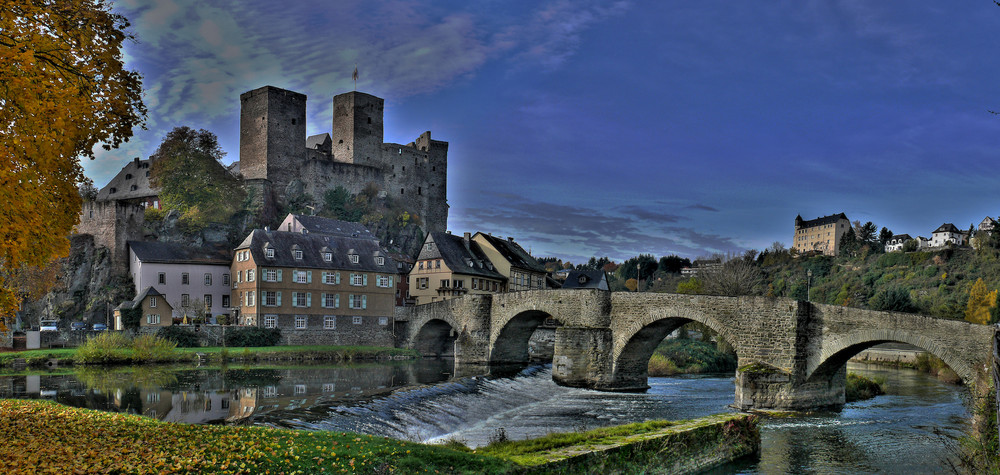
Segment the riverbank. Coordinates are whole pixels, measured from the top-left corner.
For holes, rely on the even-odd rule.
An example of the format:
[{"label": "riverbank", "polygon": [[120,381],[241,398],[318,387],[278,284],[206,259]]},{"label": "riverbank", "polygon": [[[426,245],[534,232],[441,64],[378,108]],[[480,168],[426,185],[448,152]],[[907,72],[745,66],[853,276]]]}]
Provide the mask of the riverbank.
[{"label": "riverbank", "polygon": [[[420,355],[414,350],[395,348],[359,346],[275,346],[271,347],[234,347],[176,348],[168,357],[156,359],[156,363],[240,363],[270,361],[362,361],[384,359],[404,359],[415,358]],[[48,367],[81,364],[76,357],[78,349],[47,349],[0,353],[0,367],[26,366],[31,367]],[[110,361],[107,365],[117,365],[123,363]]]},{"label": "riverbank", "polygon": [[691,421],[641,423],[570,434],[553,434],[538,440],[503,442],[478,450],[463,450],[343,432],[287,430],[247,426],[204,426],[161,422],[138,416],[71,408],[44,401],[0,400],[0,432],[9,434],[0,446],[0,470],[4,473],[71,472],[290,473],[342,472],[357,473],[523,473],[526,469],[555,473],[593,473],[598,466],[600,471],[696,471],[755,452],[760,446],[756,417],[743,414],[723,414]]},{"label": "riverbank", "polygon": [[714,343],[684,338],[663,340],[655,349],[648,364],[649,376],[657,377],[681,374],[719,373],[734,372],[737,366],[736,355],[719,351]]}]

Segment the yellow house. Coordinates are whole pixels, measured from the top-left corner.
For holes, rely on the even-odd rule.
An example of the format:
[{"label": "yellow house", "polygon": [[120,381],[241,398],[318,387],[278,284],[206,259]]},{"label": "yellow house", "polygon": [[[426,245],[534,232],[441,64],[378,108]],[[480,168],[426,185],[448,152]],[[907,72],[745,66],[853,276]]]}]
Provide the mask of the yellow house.
[{"label": "yellow house", "polygon": [[125,330],[122,320],[122,310],[129,309],[141,308],[141,312],[140,327],[164,327],[172,325],[172,315],[173,309],[167,301],[164,295],[159,292],[153,287],[147,287],[144,291],[137,296],[134,300],[124,302],[114,309],[114,330]]},{"label": "yellow house", "polygon": [[480,248],[499,273],[507,278],[507,284],[506,291],[511,292],[517,291],[542,289],[546,288],[546,279],[547,273],[545,267],[538,263],[535,259],[510,237],[506,239],[478,232],[472,239]]},{"label": "yellow house", "polygon": [[792,248],[800,253],[812,251],[817,251],[827,255],[834,256],[838,255],[840,245],[843,236],[851,227],[851,223],[844,213],[822,217],[806,221],[799,214],[795,219],[795,233]]},{"label": "yellow house", "polygon": [[505,291],[507,280],[486,256],[481,246],[466,233],[461,237],[446,233],[432,232],[427,235],[416,262],[409,274],[409,290],[417,305],[446,300],[470,294],[496,293]]}]

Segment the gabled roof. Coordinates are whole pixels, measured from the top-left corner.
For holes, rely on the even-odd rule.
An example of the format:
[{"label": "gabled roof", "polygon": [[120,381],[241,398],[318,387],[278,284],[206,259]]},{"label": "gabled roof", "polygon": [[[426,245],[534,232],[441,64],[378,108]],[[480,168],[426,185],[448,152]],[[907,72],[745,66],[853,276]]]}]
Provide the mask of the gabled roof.
[{"label": "gabled roof", "polygon": [[307,137],[306,142],[306,148],[311,149],[317,149],[325,151],[330,150],[332,144],[332,140],[329,133],[321,133],[323,134],[318,134]]},{"label": "gabled roof", "polygon": [[316,216],[290,214],[289,216],[296,220],[308,233],[335,236],[374,239],[374,235],[363,225],[360,223],[344,221]]},{"label": "gabled roof", "polygon": [[950,223],[943,223],[940,227],[936,229],[933,233],[958,233],[960,232],[954,224]]},{"label": "gabled roof", "polygon": [[148,176],[152,166],[151,159],[142,160],[137,157],[126,163],[123,167],[109,183],[99,190],[96,201],[124,200],[139,199],[158,195],[159,190],[152,187]]},{"label": "gabled roof", "polygon": [[475,236],[482,236],[490,246],[497,250],[512,266],[537,272],[546,273],[545,267],[537,262],[533,257],[511,238],[506,240],[479,232]]},{"label": "gabled roof", "polygon": [[[150,286],[145,289],[140,293],[133,300],[122,302],[116,309],[136,308],[142,304],[140,303],[149,296],[162,296],[163,294],[156,290],[154,287]],[[169,303],[164,298],[164,304],[169,307]]]},{"label": "gabled roof", "polygon": [[193,264],[218,265],[230,266],[231,260],[226,252],[189,246],[176,243],[172,243],[149,241],[128,241],[127,245],[141,262],[148,263]]},{"label": "gabled roof", "polygon": [[609,290],[607,276],[604,271],[582,270],[574,270],[570,272],[562,286],[562,289],[594,289]]},{"label": "gabled roof", "polygon": [[[295,232],[275,231],[257,229],[251,232],[235,250],[249,249],[257,265],[267,267],[311,268],[320,269],[352,270],[398,274],[396,262],[378,245],[378,241],[373,238],[357,238],[317,234],[304,234]],[[265,246],[275,249],[273,258],[266,258],[264,250]],[[301,260],[294,258],[294,250],[301,250],[304,256]],[[357,255],[359,260],[357,264],[351,262],[349,257],[352,253]],[[324,261],[324,252],[331,252],[331,262]],[[384,258],[383,265],[376,264],[376,257]]]},{"label": "gabled roof", "polygon": [[431,232],[426,238],[417,259],[421,260],[428,259],[443,259],[448,268],[454,273],[481,276],[504,281],[507,279],[496,271],[477,243],[471,240],[467,240],[463,237],[441,232]]},{"label": "gabled roof", "polygon": [[904,242],[909,240],[913,238],[910,235],[906,234],[897,234],[892,236],[891,240],[901,240]]},{"label": "gabled roof", "polygon": [[796,217],[796,226],[801,227],[811,227],[835,223],[841,220],[849,220],[844,213],[837,214],[821,217],[811,220],[806,221],[802,220],[800,215]]}]

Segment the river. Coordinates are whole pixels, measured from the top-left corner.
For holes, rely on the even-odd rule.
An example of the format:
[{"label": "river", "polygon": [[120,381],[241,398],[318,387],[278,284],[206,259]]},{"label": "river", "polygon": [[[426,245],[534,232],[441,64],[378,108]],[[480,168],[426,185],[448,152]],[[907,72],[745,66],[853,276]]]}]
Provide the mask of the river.
[{"label": "river", "polygon": [[[210,369],[140,367],[133,370],[84,369],[58,374],[0,377],[0,397],[48,398],[69,405],[112,411],[128,411],[173,422],[258,424],[301,429],[351,431],[431,443],[455,439],[469,446],[480,446],[500,437],[518,439],[652,419],[687,419],[730,410],[734,392],[732,377],[723,375],[650,378],[647,393],[608,393],[554,385],[549,367],[533,365],[510,377],[450,378],[451,366],[447,359],[377,364]],[[765,418],[762,428],[762,450],[758,460],[745,460],[719,469],[714,473],[919,473],[951,471],[958,439],[967,425],[968,413],[962,402],[964,390],[914,371],[850,363],[849,371],[888,378],[889,394],[846,405],[841,412],[782,418]]]}]

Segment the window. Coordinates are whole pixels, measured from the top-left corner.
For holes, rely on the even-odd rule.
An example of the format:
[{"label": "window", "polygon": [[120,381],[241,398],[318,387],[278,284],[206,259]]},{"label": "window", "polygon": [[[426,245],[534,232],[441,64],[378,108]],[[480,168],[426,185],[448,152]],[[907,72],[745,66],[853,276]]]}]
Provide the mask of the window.
[{"label": "window", "polygon": [[150,308],[156,308],[157,304],[157,300],[155,296],[150,296],[149,300],[149,304]]},{"label": "window", "polygon": [[425,278],[418,278],[417,281],[417,287],[420,289],[427,289],[428,287],[428,278],[424,277]]},{"label": "window", "polygon": [[156,325],[160,323],[160,315],[158,314],[148,314],[147,317],[147,324],[152,325]]},{"label": "window", "polygon": [[246,306],[251,307],[255,306],[255,298],[254,291],[248,291],[246,294]]},{"label": "window", "polygon": [[[272,398],[277,396],[277,390],[275,386],[267,386],[266,388],[265,386],[263,393],[263,397],[265,397]],[[275,327],[271,327],[269,328],[273,328]]]},{"label": "window", "polygon": [[449,279],[442,279],[440,282],[440,287],[443,288],[449,288],[451,283]]},{"label": "window", "polygon": [[295,328],[298,329],[305,329],[307,326],[307,317],[303,315],[296,315],[295,320]]},{"label": "window", "polygon": [[299,283],[307,283],[311,282],[311,272],[303,271],[293,271],[293,276],[294,282]]},{"label": "window", "polygon": [[382,275],[378,275],[376,278],[376,283],[377,287],[388,288],[392,286],[392,281],[391,277]]},{"label": "window", "polygon": [[339,294],[329,294],[323,293],[323,301],[322,306],[325,308],[339,308]]},{"label": "window", "polygon": [[367,305],[367,295],[359,295],[349,294],[349,308],[354,309],[365,309]]},{"label": "window", "polygon": [[251,270],[247,270],[247,281],[252,283],[255,279],[255,270],[253,269],[249,269]]},{"label": "window", "polygon": [[182,273],[181,278],[182,276],[182,285],[188,285],[189,283],[189,274],[185,272],[186,273]]},{"label": "window", "polygon": [[349,257],[350,261],[355,264],[359,263],[359,255],[355,254],[350,254]]},{"label": "window", "polygon": [[237,271],[237,282],[242,282],[243,280],[243,272],[240,270],[241,271]]},{"label": "window", "polygon": [[230,306],[230,295],[223,295],[222,298],[222,307],[227,310]]},{"label": "window", "polygon": [[147,394],[147,402],[150,403],[158,403],[160,400],[160,394],[157,392],[151,392]]},{"label": "window", "polygon": [[456,279],[454,282],[454,288],[459,289],[463,289],[464,287],[464,280],[460,280]]},{"label": "window", "polygon": [[472,279],[472,289],[474,290],[478,290],[479,288],[479,279]]},{"label": "window", "polygon": [[117,192],[117,189],[114,187],[113,186],[110,190],[110,194],[113,194]]},{"label": "window", "polygon": [[423,261],[422,261],[418,263],[418,268],[419,270],[423,270],[424,269],[424,265]]},{"label": "window", "polygon": [[330,252],[324,252],[323,255],[324,261],[327,262],[332,262],[332,253]]},{"label": "window", "polygon": [[281,270],[269,269],[262,270],[262,274],[264,281],[271,282],[280,282],[281,278]]},{"label": "window", "polygon": [[352,320],[353,324],[359,325],[362,324],[363,320],[363,317],[359,316],[354,316]]},{"label": "window", "polygon": [[262,305],[271,307],[280,306],[280,301],[279,292],[271,291],[262,291]]},{"label": "window", "polygon": [[323,283],[328,284],[340,284],[340,276],[339,272],[333,273],[335,272],[323,272]]},{"label": "window", "polygon": [[274,249],[269,247],[265,249],[265,257],[269,259],[273,259],[274,257]]},{"label": "window", "polygon": [[441,262],[439,259],[435,261],[435,268],[440,268],[441,266]]},{"label": "window", "polygon": [[298,307],[303,307],[303,308],[311,306],[311,293],[301,292],[293,292],[293,306]]},{"label": "window", "polygon": [[277,324],[277,315],[265,315],[264,320],[264,324],[265,328],[276,328]]},{"label": "window", "polygon": [[210,273],[205,273],[204,276],[204,285],[207,286],[211,286],[212,284],[212,274]]},{"label": "window", "polygon": [[205,294],[203,297],[205,307],[206,311],[212,308],[212,295],[210,294]]},{"label": "window", "polygon": [[386,326],[388,323],[388,317],[379,317],[379,319],[378,321],[380,326]]},{"label": "window", "polygon": [[328,330],[332,330],[336,329],[336,316],[326,315],[328,316],[324,316],[324,329]]},{"label": "window", "polygon": [[297,260],[301,260],[303,257],[303,252],[300,250],[294,250],[294,258]]},{"label": "window", "polygon": [[[294,386],[294,394],[297,395],[301,395],[306,393],[306,385],[300,384]],[[293,125],[294,123],[294,118],[293,120]]]},{"label": "window", "polygon": [[378,256],[380,257],[376,257],[376,265],[382,266],[385,264],[385,260],[384,257]]},{"label": "window", "polygon": [[367,275],[361,274],[353,274],[352,272],[351,277],[350,285],[355,286],[367,286]]},{"label": "window", "polygon": [[227,286],[230,285],[230,274],[223,274],[222,277],[222,281],[223,285]]},{"label": "window", "polygon": [[189,294],[182,294],[181,297],[181,306],[184,307],[188,307],[190,304],[190,298]]},{"label": "window", "polygon": [[166,280],[165,273],[161,272],[159,273],[158,274],[158,284],[163,285],[167,284],[166,283]]}]

